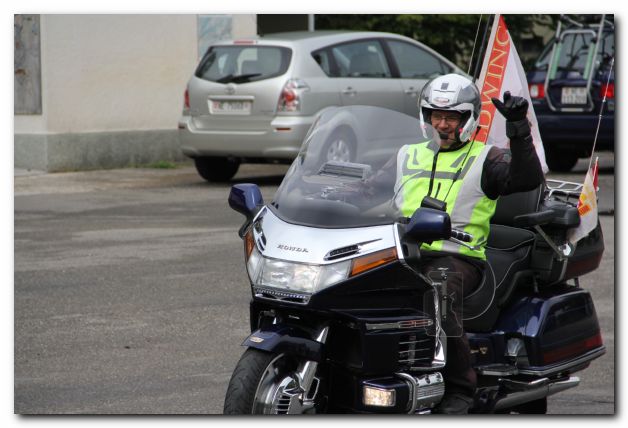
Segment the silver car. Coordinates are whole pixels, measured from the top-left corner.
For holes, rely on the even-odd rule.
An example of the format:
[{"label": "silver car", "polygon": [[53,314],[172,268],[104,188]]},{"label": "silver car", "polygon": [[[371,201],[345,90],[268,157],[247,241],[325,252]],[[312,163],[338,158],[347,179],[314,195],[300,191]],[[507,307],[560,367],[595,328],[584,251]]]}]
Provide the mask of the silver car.
[{"label": "silver car", "polygon": [[[235,175],[241,163],[291,162],[297,155],[306,134],[320,111],[329,106],[352,105],[380,106],[418,117],[417,98],[424,84],[432,77],[453,72],[464,74],[456,65],[426,46],[412,39],[392,33],[318,31],[309,32],[279,33],[257,38],[220,42],[211,46],[201,60],[186,88],[183,113],[178,125],[182,152],[193,159],[200,176],[209,181],[226,181]],[[349,127],[339,127],[326,149],[327,160],[352,161],[355,154],[355,135]]]}]

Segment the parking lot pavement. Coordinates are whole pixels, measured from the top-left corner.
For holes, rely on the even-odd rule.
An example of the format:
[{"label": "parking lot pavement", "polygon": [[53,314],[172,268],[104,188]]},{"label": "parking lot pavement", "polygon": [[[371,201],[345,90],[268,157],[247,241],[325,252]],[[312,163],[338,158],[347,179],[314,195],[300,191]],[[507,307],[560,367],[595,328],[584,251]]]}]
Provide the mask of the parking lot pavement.
[{"label": "parking lot pavement", "polygon": [[[210,184],[201,180],[191,166],[169,170],[127,169],[56,174],[26,174],[14,177],[14,412],[24,414],[154,414],[220,414],[228,381],[242,350],[240,344],[249,332],[248,309],[250,290],[243,262],[243,247],[237,233],[243,218],[229,209],[226,201],[231,183],[257,182],[266,201],[271,199],[288,167],[245,165],[230,184]],[[581,285],[592,292],[608,352],[581,374],[581,386],[550,398],[550,414],[610,414],[614,412],[614,216],[602,216],[601,220],[605,237],[606,251],[600,269],[582,278]],[[608,177],[609,191],[615,180]]]}]

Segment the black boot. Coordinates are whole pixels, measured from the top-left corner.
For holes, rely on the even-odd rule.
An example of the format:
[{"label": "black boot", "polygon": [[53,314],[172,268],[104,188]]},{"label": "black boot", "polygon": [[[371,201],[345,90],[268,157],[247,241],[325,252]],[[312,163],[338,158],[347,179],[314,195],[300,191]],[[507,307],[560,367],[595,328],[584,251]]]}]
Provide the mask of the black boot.
[{"label": "black boot", "polygon": [[470,408],[473,403],[473,399],[471,397],[458,393],[454,393],[450,394],[446,394],[440,404],[434,409],[434,413],[441,414],[468,414]]}]

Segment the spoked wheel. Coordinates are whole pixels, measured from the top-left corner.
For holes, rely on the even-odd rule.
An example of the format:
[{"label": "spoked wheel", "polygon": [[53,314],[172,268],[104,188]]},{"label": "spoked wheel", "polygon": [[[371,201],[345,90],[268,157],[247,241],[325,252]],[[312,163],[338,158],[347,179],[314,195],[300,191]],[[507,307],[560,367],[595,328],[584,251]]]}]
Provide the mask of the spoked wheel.
[{"label": "spoked wheel", "polygon": [[249,348],[245,352],[236,366],[227,390],[224,407],[224,414],[291,414],[314,413],[314,397],[316,393],[317,382],[310,388],[311,392],[306,395],[301,388],[297,372],[299,368],[299,361],[284,354],[271,353]]}]

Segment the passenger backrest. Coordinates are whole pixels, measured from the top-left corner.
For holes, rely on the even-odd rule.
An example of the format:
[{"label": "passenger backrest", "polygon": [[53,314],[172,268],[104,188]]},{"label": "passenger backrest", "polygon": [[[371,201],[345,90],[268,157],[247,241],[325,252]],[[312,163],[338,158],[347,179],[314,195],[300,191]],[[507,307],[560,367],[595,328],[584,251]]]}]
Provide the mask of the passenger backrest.
[{"label": "passenger backrest", "polygon": [[523,192],[519,192],[500,197],[497,202],[496,210],[491,220],[491,224],[495,224],[509,226],[513,226],[513,220],[515,216],[537,212],[539,207],[544,187],[544,183],[534,190]]}]

